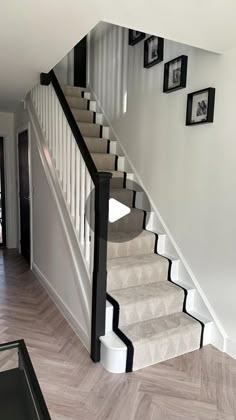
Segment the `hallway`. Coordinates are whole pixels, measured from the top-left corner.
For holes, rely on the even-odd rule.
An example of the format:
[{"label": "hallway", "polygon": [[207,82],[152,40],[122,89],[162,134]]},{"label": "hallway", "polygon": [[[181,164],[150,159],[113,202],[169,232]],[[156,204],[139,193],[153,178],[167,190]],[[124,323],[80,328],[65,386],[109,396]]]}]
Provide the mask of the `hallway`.
[{"label": "hallway", "polygon": [[0,256],[0,343],[24,338],[28,348],[35,370],[53,420],[175,420],[236,420],[236,361],[210,346],[200,350],[131,374],[112,375],[105,371],[101,365],[92,363],[87,352],[83,347],[73,331],[64,319],[24,261],[15,251],[1,251]]}]

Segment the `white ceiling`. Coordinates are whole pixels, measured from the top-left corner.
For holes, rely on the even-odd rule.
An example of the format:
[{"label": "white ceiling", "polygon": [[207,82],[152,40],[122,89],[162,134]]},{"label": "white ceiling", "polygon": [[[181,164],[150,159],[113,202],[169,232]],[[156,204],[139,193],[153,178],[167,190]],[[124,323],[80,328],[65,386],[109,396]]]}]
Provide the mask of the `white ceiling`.
[{"label": "white ceiling", "polygon": [[236,0],[205,0],[201,2],[194,0],[115,0],[43,0],[39,2],[35,0],[1,0],[0,39],[0,110],[14,110],[17,104],[38,80],[39,73],[49,71],[86,34],[101,20],[140,30],[180,42],[216,52],[222,52],[236,47]]}]

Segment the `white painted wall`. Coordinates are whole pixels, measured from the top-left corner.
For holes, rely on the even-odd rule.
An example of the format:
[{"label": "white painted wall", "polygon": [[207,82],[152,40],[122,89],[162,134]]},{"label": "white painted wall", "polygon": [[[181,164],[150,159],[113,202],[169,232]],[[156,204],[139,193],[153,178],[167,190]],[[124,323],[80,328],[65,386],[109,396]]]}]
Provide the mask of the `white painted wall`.
[{"label": "white painted wall", "polygon": [[57,78],[61,85],[74,85],[74,49],[72,49],[60,62],[56,64],[56,65],[53,69],[55,73]]},{"label": "white painted wall", "polygon": [[[102,23],[91,32],[90,84],[99,100],[114,131],[173,237],[179,249],[197,280],[225,330],[230,342],[236,342],[236,308],[235,304],[236,288],[236,261],[235,257],[236,235],[236,140],[235,109],[236,87],[235,81],[236,49],[221,56],[184,45],[165,40],[165,62],[182,54],[188,55],[189,59],[187,88],[170,94],[162,94],[164,63],[159,64],[149,69],[143,69],[143,42],[128,48],[128,30]],[[216,87],[215,124],[190,127],[185,126],[186,105],[187,93],[210,86]]]},{"label": "white painted wall", "polygon": [[236,46],[236,4],[234,0],[209,0],[201,4],[196,4],[196,0],[179,0],[175,2],[171,0],[121,0],[117,1],[105,0],[88,0],[84,1],[72,0],[50,0],[33,1],[23,0],[1,0],[1,7],[0,46],[1,66],[0,91],[0,107],[6,111],[11,111],[16,109],[18,101],[22,99],[38,81],[40,72],[48,72],[52,68],[101,20],[162,36],[174,40],[214,51],[221,52]]},{"label": "white painted wall", "polygon": [[16,166],[16,144],[14,126],[14,114],[10,113],[0,112],[0,136],[4,138],[5,171],[5,179],[6,201],[6,217],[7,239],[7,248],[17,248],[17,189]]}]

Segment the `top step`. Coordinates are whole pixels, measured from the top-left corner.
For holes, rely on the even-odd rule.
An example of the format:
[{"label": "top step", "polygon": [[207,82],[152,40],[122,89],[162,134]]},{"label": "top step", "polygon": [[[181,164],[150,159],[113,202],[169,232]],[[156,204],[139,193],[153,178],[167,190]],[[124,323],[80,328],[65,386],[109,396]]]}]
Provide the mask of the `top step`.
[{"label": "top step", "polygon": [[90,93],[90,90],[87,88],[82,87],[68,86],[64,86],[63,89],[64,94],[70,96],[76,96],[83,97],[83,95],[86,91],[86,93]]}]

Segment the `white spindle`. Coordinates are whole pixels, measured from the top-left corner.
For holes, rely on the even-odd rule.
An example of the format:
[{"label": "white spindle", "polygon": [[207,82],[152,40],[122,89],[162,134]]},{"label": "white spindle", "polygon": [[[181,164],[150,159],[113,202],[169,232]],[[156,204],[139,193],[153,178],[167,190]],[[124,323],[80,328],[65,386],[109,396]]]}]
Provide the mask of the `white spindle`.
[{"label": "white spindle", "polygon": [[75,141],[72,141],[71,144],[71,214],[72,218],[75,218],[75,176],[76,178],[75,169],[75,148],[76,144]]},{"label": "white spindle", "polygon": [[67,202],[70,207],[71,199],[71,195],[70,197],[71,190],[71,186],[70,188],[71,182],[70,176],[71,174],[71,151],[71,145],[74,140],[72,136],[72,133],[70,127],[68,127],[67,134],[66,152],[66,156],[67,174]]},{"label": "white spindle", "polygon": [[80,221],[79,232],[80,242],[83,247],[84,245],[84,227],[85,219],[84,221],[85,213],[85,163],[83,159],[81,160],[80,171],[80,177],[81,181],[80,186],[81,186],[81,190],[80,195],[81,193],[80,202]]},{"label": "white spindle", "polygon": [[43,86],[39,85],[32,89],[32,100],[39,118],[46,142],[52,158],[52,162],[55,166],[68,206],[68,210],[73,220],[81,250],[85,262],[89,273],[92,277],[93,267],[94,233],[92,228],[94,221],[94,195],[90,193],[94,187],[93,181],[82,156],[60,103],[52,85],[48,86]]},{"label": "white spindle", "polygon": [[63,186],[63,190],[66,196],[68,186],[67,183],[67,173],[66,168],[67,170],[66,163],[66,150],[67,132],[68,131],[67,129],[65,117],[62,121],[62,176]]},{"label": "white spindle", "polygon": [[55,117],[56,135],[56,147],[55,151],[56,159],[56,168],[59,175],[59,103],[57,100],[55,104],[56,105],[55,110]]},{"label": "white spindle", "polygon": [[81,160],[81,155],[79,150],[77,146],[75,156],[76,154],[76,169],[75,167],[76,172],[75,189],[75,195],[76,199],[75,206],[75,222],[76,230],[79,231],[80,215],[80,196],[81,192],[80,183],[80,174],[81,168],[80,170]]},{"label": "white spindle", "polygon": [[86,212],[85,223],[85,257],[87,262],[89,263],[90,261],[90,223],[89,225],[90,219],[90,201],[89,197],[91,190],[91,178],[89,173],[87,169],[86,168],[85,181],[85,208]]},{"label": "white spindle", "polygon": [[58,123],[59,129],[59,175],[61,182],[62,180],[62,158],[63,152],[62,148],[63,144],[63,134],[62,130],[63,116],[63,112],[61,108],[59,106],[59,119]]},{"label": "white spindle", "polygon": [[51,157],[52,155],[52,136],[51,129],[52,125],[51,120],[52,111],[51,98],[51,87],[50,85],[47,89],[48,93],[48,130],[49,146],[51,153]]}]

